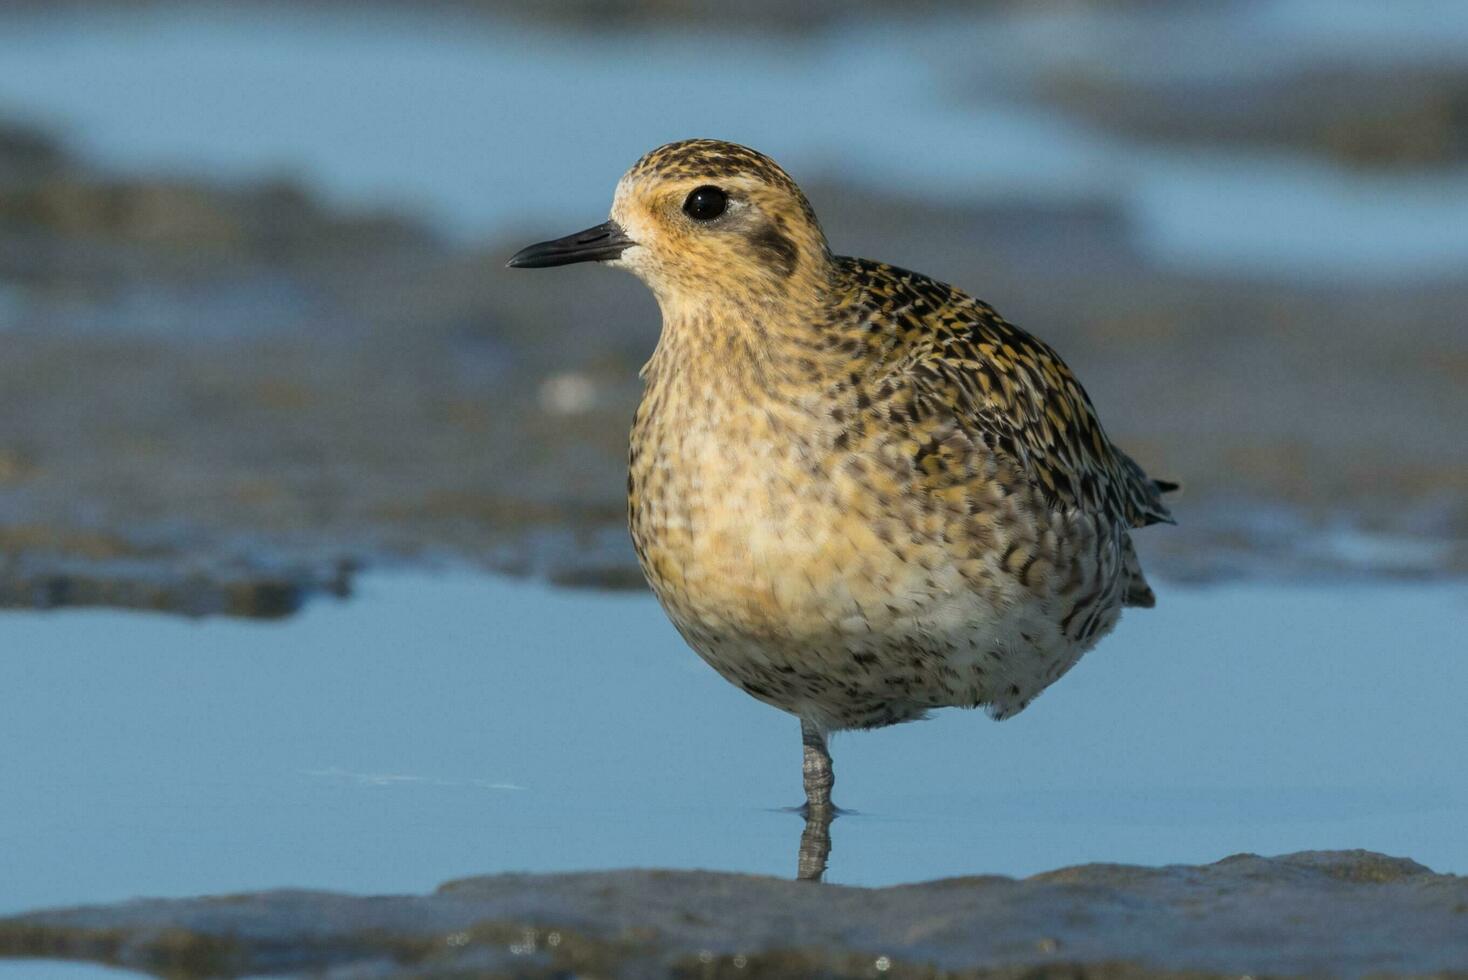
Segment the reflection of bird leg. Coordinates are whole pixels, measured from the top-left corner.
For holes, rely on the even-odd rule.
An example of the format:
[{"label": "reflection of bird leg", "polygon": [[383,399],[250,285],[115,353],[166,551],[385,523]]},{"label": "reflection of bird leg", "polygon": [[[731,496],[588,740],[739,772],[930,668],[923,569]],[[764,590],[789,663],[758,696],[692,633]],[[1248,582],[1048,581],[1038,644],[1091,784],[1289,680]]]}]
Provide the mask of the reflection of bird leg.
[{"label": "reflection of bird leg", "polygon": [[820,881],[826,870],[831,847],[830,826],[837,812],[831,801],[831,793],[834,783],[834,772],[824,732],[808,721],[802,719],[801,728],[803,747],[802,771],[807,803],[800,809],[806,820],[800,843],[797,878],[802,880]]},{"label": "reflection of bird leg", "polygon": [[823,807],[808,807],[805,811],[805,823],[799,844],[797,875],[797,880],[821,881],[826,870],[831,847],[830,826],[837,812],[834,807],[828,805]]}]

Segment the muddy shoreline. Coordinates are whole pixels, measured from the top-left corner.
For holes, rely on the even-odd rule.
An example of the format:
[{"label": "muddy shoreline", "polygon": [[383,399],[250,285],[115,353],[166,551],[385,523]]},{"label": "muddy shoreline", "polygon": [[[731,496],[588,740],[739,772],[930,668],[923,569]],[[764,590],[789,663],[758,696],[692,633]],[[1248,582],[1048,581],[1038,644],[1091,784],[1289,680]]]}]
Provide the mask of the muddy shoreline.
[{"label": "muddy shoreline", "polygon": [[[393,562],[449,561],[601,588],[640,585],[622,521],[626,429],[639,392],[637,371],[657,340],[657,309],[638,282],[603,269],[565,269],[557,280],[503,269],[503,256],[544,229],[510,230],[497,242],[455,246],[401,215],[339,213],[288,181],[236,186],[120,177],[90,168],[45,133],[9,127],[0,140],[0,556],[0,603],[14,607],[106,605],[257,616],[287,615],[314,592],[345,593],[355,568]],[[1468,462],[1452,451],[1468,413],[1468,342],[1458,321],[1468,301],[1468,279],[1394,285],[1312,285],[1202,277],[1155,267],[1136,253],[1123,218],[1103,204],[945,208],[825,183],[809,188],[838,249],[887,258],[962,283],[1059,349],[1085,381],[1114,438],[1153,472],[1183,482],[1178,526],[1138,535],[1145,558],[1162,578],[1457,575],[1468,569]]]},{"label": "muddy shoreline", "polygon": [[1453,976],[1468,963],[1468,879],[1434,873],[1411,861],[1363,851],[1307,852],[1270,858],[1242,854],[1203,866],[1084,865],[1017,880],[984,875],[878,889],[842,887],[715,872],[631,870],[554,875],[494,875],[449,882],[430,895],[357,897],[323,892],[282,891],[181,900],[154,900],[41,912],[0,920],[0,957],[71,957],[176,977],[326,975],[342,978],[553,976],[808,977],[974,977]]},{"label": "muddy shoreline", "polygon": [[[138,0],[75,4],[84,17],[31,36],[15,17],[7,102],[0,107],[0,610],[113,607],[175,615],[288,618],[319,595],[362,597],[313,608],[287,628],[212,623],[208,637],[168,616],[5,616],[22,681],[5,711],[17,746],[10,911],[143,895],[242,894],[126,901],[0,916],[0,958],[70,958],[168,976],[954,977],[1468,976],[1468,879],[1370,851],[1238,854],[1209,865],[1087,865],[884,887],[811,884],[725,871],[639,870],[638,865],[783,870],[753,801],[783,798],[778,784],[738,778],[781,747],[661,659],[673,636],[648,604],[485,581],[374,579],[388,566],[470,566],[569,586],[642,588],[623,522],[627,426],[656,340],[657,307],[631,277],[595,268],[508,272],[503,259],[527,242],[570,231],[563,219],[453,221],[453,209],[561,192],[616,176],[578,162],[511,184],[496,139],[557,152],[570,141],[505,105],[576,106],[537,71],[572,49],[565,76],[621,92],[621,73],[659,40],[668,69],[630,86],[650,94],[693,80],[684,42],[746,44],[758,67],[715,75],[687,107],[653,100],[646,118],[592,103],[609,131],[595,138],[609,157],[612,122],[721,121],[700,111],[727,79],[776,78],[743,96],[753,109],[795,87],[837,121],[851,91],[885,90],[874,123],[933,96],[919,124],[880,129],[880,142],[842,129],[791,149],[791,131],[747,129],[751,141],[800,167],[836,250],[907,265],[961,285],[1054,345],[1083,379],[1110,434],[1156,476],[1182,483],[1178,526],[1136,536],[1154,580],[1422,581],[1468,574],[1468,251],[1455,229],[1468,161],[1468,68],[1443,42],[1453,25],[1329,24],[1318,12],[1085,0],[1055,20],[1013,0],[879,4],[451,0],[363,9],[321,2],[330,23],[224,17]],[[1452,682],[1459,597],[1441,588],[1174,590],[1104,682],[1014,741],[863,745],[842,765],[870,814],[842,839],[848,881],[881,885],[977,870],[1014,872],[1106,857],[1144,862],[1208,859],[1245,848],[1375,847],[1461,870]],[[958,137],[955,169],[879,166],[921,142]],[[355,174],[322,147],[395,162]],[[781,75],[782,44],[818,70]],[[327,94],[296,117],[280,93]],[[84,68],[132,93],[105,101]],[[529,874],[476,873],[633,865],[633,869]],[[254,46],[236,67],[220,37]],[[125,26],[90,35],[94,10]],[[680,773],[718,774],[688,794]]]}]

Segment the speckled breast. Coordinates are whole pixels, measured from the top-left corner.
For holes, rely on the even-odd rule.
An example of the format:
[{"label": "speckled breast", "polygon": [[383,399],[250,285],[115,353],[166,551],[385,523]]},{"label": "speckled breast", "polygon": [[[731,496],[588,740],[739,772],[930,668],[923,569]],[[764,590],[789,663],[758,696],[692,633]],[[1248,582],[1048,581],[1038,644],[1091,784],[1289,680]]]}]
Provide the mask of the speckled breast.
[{"label": "speckled breast", "polygon": [[[1064,672],[1090,644],[1067,637],[1059,622],[1081,599],[1113,607],[1119,566],[1110,546],[1082,527],[1057,536],[1025,495],[995,486],[983,512],[960,517],[904,479],[901,464],[880,459],[887,446],[867,446],[861,454],[832,452],[830,438],[809,422],[787,421],[768,406],[740,406],[705,398],[695,411],[666,411],[668,401],[650,392],[633,426],[628,519],[644,573],[674,623],[696,651],[727,678],[762,700],[836,727],[880,725],[919,716],[932,706],[988,704],[997,715],[1011,714]],[[989,530],[973,534],[975,520]]]},{"label": "speckled breast", "polygon": [[683,418],[643,417],[634,430],[629,491],[629,513],[632,536],[649,581],[677,624],[692,637],[745,636],[772,644],[821,641],[846,627],[866,629],[871,622],[846,622],[863,616],[863,601],[903,588],[894,578],[902,573],[859,517],[843,510],[841,481],[823,465],[827,461],[803,439],[795,439],[764,412],[721,407]]},{"label": "speckled breast", "polygon": [[[924,528],[920,514],[905,520],[893,511],[901,506],[806,440],[787,433],[767,411],[720,408],[677,420],[642,413],[634,430],[629,487],[629,523],[642,566],[657,596],[690,645],[725,677],[761,699],[796,713],[825,715],[835,725],[901,720],[890,704],[901,694],[889,681],[899,673],[886,663],[896,651],[921,658],[903,661],[909,685],[927,685],[942,665],[919,660],[945,660],[952,651],[931,649],[934,633],[952,628],[967,633],[988,614],[982,600],[958,572],[943,546],[940,521]],[[934,701],[932,692],[912,691],[912,716]]]}]

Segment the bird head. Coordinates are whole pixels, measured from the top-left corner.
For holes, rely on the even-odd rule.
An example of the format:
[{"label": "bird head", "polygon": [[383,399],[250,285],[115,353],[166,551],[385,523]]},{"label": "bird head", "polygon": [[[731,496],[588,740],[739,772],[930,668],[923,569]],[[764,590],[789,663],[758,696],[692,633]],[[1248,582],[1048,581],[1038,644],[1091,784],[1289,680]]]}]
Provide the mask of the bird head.
[{"label": "bird head", "polygon": [[736,144],[708,138],[669,143],[646,154],[618,181],[608,222],[569,236],[528,246],[509,260],[510,267],[529,268],[595,261],[631,270],[654,291],[666,316],[728,300],[742,305],[787,301],[797,290],[822,283],[829,274],[831,259],[825,237],[805,196],[784,170],[763,154]]}]

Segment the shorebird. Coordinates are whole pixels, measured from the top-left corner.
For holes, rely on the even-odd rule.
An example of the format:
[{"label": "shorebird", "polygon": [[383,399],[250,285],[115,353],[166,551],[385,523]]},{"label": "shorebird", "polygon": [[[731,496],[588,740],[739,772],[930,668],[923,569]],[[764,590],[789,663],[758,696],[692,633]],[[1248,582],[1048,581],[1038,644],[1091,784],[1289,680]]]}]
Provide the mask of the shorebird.
[{"label": "shorebird", "polygon": [[1159,496],[1176,485],[1152,479],[1108,438],[1085,391],[1056,352],[962,291],[918,273],[865,259],[834,255],[806,197],[783,169],[760,152],[719,140],[695,139],[664,145],[641,158],[617,183],[609,220],[580,233],[526,247],[508,262],[519,269],[595,261],[630,270],[652,289],[662,312],[661,338],[643,371],[645,391],[631,432],[628,501],[631,536],[649,585],[688,644],[728,681],[800,719],[807,814],[833,812],[828,733],[912,721],[941,706],[984,707],[998,720],[1020,712],[1114,627],[1123,607],[1155,603],[1131,543],[1130,530],[1173,519]]}]

